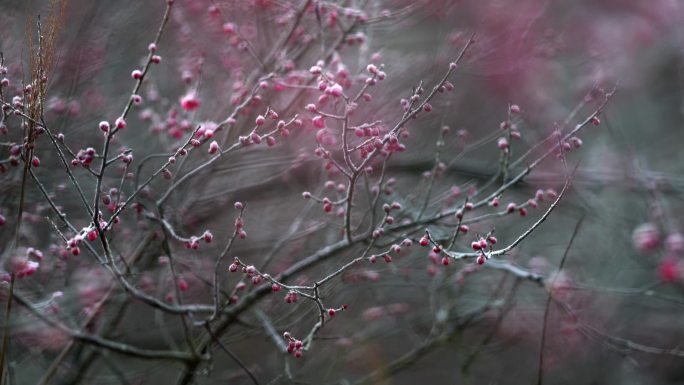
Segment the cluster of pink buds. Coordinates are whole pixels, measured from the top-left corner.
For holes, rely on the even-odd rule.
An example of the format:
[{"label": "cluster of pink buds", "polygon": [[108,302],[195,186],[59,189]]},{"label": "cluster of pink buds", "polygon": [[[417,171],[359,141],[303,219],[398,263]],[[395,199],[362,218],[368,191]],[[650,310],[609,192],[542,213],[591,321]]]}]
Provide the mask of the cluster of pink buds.
[{"label": "cluster of pink buds", "polygon": [[302,341],[295,338],[291,336],[289,332],[283,332],[283,336],[288,343],[287,351],[289,354],[293,354],[297,358],[302,358],[302,351],[303,345]]},{"label": "cluster of pink buds", "polygon": [[[196,132],[196,136],[200,138],[208,140],[213,138],[218,127],[217,123],[213,121],[204,121],[200,123],[199,122],[199,126]],[[185,122],[182,122],[182,125],[185,126]]]},{"label": "cluster of pink buds", "polygon": [[383,203],[383,210],[385,213],[384,223],[391,225],[395,222],[395,218],[391,215],[390,215],[392,210],[401,210],[402,207],[400,203],[396,202],[394,202],[390,204],[385,203],[384,205]]},{"label": "cluster of pink buds", "polygon": [[[324,61],[320,61],[309,69],[309,73],[317,77],[318,85],[318,90],[322,92],[318,99],[318,103],[321,105],[325,105],[331,97],[334,98],[338,98],[344,96],[344,88],[351,86],[348,76],[349,74],[347,69],[343,65],[339,65],[336,75],[330,71],[324,71]],[[307,108],[311,113],[316,111],[315,105],[310,105]],[[313,106],[313,109],[309,108]]]},{"label": "cluster of pink buds", "polygon": [[284,298],[284,301],[289,304],[294,303],[296,303],[298,300],[298,294],[294,291],[291,290],[287,292]]},{"label": "cluster of pink buds", "polygon": [[476,251],[480,251],[482,253],[477,257],[476,261],[478,265],[484,264],[487,258],[485,251],[492,246],[498,242],[497,238],[491,234],[490,234],[485,237],[480,237],[475,241],[471,242],[471,248]]},{"label": "cluster of pink buds", "polygon": [[522,136],[516,125],[511,118],[512,115],[518,115],[522,112],[519,106],[515,104],[509,106],[509,117],[505,120],[500,123],[500,128],[505,131],[508,130],[507,135],[503,137],[500,137],[497,141],[497,147],[505,153],[508,153],[511,139],[519,140]]},{"label": "cluster of pink buds", "polygon": [[[386,263],[391,263],[393,260],[392,256],[388,253],[390,252],[386,252],[382,254],[381,255]],[[376,263],[379,256],[379,255],[372,254],[368,259],[371,263]],[[400,252],[401,248],[397,245],[393,245],[393,249],[394,248],[396,247],[395,252]]]},{"label": "cluster of pink buds", "polygon": [[[529,199],[526,203],[519,205],[515,203],[511,202],[507,204],[506,208],[506,212],[510,214],[515,212],[517,210],[520,216],[525,217],[527,214],[527,207],[534,208],[538,208],[540,202],[543,202],[545,198],[549,200],[553,200],[557,198],[558,194],[555,190],[551,189],[547,189],[546,191],[540,189],[536,191],[534,198]],[[496,207],[500,204],[499,198],[495,198],[489,205]]]},{"label": "cluster of pink buds", "polygon": [[[573,150],[574,149],[578,149],[582,147],[583,141],[578,137],[572,137],[565,141],[560,142],[560,148],[557,148],[556,153],[556,157],[561,158],[564,154]],[[561,136],[560,132],[557,132],[559,139]]]},{"label": "cluster of pink buds", "polygon": [[89,147],[85,149],[80,149],[76,155],[76,157],[71,162],[72,166],[82,165],[84,167],[89,168],[95,158],[96,154],[96,149]]},{"label": "cluster of pink buds", "polygon": [[236,272],[241,269],[242,273],[251,279],[253,285],[257,285],[261,284],[264,280],[268,281],[273,282],[272,288],[275,293],[281,290],[280,285],[274,282],[272,278],[269,274],[262,274],[258,272],[256,268],[252,265],[246,265],[241,262],[238,257],[235,257],[233,263],[229,267],[229,272]]},{"label": "cluster of pink buds", "polygon": [[[413,246],[413,241],[410,239],[405,239],[399,244],[392,244],[389,248],[389,250],[382,254],[381,254],[387,264],[392,262],[392,255],[389,253],[392,253],[398,256],[401,252],[403,247],[407,248]],[[368,260],[372,263],[376,263],[378,255],[371,255]]]},{"label": "cluster of pink buds", "polygon": [[246,231],[244,229],[244,222],[241,216],[237,216],[234,222],[237,233],[237,236],[241,239],[245,239],[247,235]]},{"label": "cluster of pink buds", "polygon": [[330,199],[326,197],[325,196],[322,200],[323,205],[322,207],[324,211],[324,212],[328,213],[332,211],[333,205]]},{"label": "cluster of pink buds", "polygon": [[476,251],[485,250],[486,250],[488,246],[487,239],[486,241],[484,237],[478,237],[480,238],[476,240],[471,243],[471,248]]},{"label": "cluster of pink buds", "polygon": [[39,262],[30,260],[28,256],[23,257],[14,257],[9,260],[8,265],[8,270],[16,274],[17,278],[22,278],[30,276],[34,274],[37,270],[40,265]]},{"label": "cluster of pink buds", "polygon": [[80,254],[80,250],[79,246],[83,243],[84,238],[82,234],[77,234],[77,235],[67,240],[67,246],[70,250],[72,254],[72,255],[77,256]]},{"label": "cluster of pink buds", "polygon": [[383,81],[386,77],[386,73],[380,69],[374,64],[368,64],[366,68],[366,69],[372,76],[366,79],[366,83],[370,86],[372,86],[376,84],[378,80]]},{"label": "cluster of pink buds", "polygon": [[211,243],[213,239],[213,234],[208,230],[206,230],[200,237],[194,236],[190,237],[185,243],[185,248],[195,250],[199,249],[200,245],[200,240],[204,241],[206,243]]},{"label": "cluster of pink buds", "polygon": [[540,202],[544,200],[544,198],[551,200],[555,200],[557,198],[558,194],[555,190],[551,189],[546,189],[548,190],[544,191],[540,189],[535,194],[535,199]]},{"label": "cluster of pink buds", "polygon": [[[238,139],[242,146],[248,146],[254,144],[261,144],[265,138],[266,144],[270,147],[276,146],[276,139],[271,135],[263,136],[257,132],[257,129],[263,127],[266,123],[266,117],[263,115],[259,115],[254,119],[255,127],[249,135],[245,136],[240,136]],[[276,125],[281,136],[285,137],[289,135],[289,131],[286,127],[287,124],[284,121],[280,120]],[[268,107],[267,114],[272,120],[279,120],[279,114],[274,110]],[[297,124],[296,119],[293,123]]]}]

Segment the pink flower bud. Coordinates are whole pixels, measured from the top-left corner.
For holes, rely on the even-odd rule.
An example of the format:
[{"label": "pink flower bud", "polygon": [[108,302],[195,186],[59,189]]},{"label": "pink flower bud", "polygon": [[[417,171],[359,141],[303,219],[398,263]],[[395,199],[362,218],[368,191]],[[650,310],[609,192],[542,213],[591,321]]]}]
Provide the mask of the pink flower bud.
[{"label": "pink flower bud", "polygon": [[682,269],[678,259],[673,256],[667,256],[662,259],[658,266],[657,270],[659,278],[664,282],[674,282],[682,278]]},{"label": "pink flower bud", "polygon": [[234,33],[236,29],[236,25],[233,23],[228,22],[228,23],[223,24],[222,29],[225,34],[229,35]]},{"label": "pink flower bud", "polygon": [[503,150],[507,149],[509,146],[508,140],[504,137],[502,137],[498,139],[497,143],[497,147]]},{"label": "pink flower bud", "polygon": [[331,87],[329,89],[329,93],[334,97],[339,97],[343,95],[343,91],[342,86],[336,83]]},{"label": "pink flower bud", "polygon": [[507,213],[513,213],[517,207],[515,203],[508,203],[507,207],[506,208]]},{"label": "pink flower bud", "polygon": [[201,103],[196,94],[196,92],[192,91],[190,91],[185,95],[181,98],[180,103],[182,108],[186,111],[191,111],[196,109],[200,107]]},{"label": "pink flower bud", "polygon": [[189,286],[187,282],[184,278],[180,277],[178,280],[178,287],[180,291],[187,291],[189,287]]},{"label": "pink flower bud", "polygon": [[115,127],[118,129],[124,129],[126,126],[126,121],[122,118],[124,117],[120,117],[116,119],[115,123]]},{"label": "pink flower bud", "polygon": [[315,127],[320,129],[325,128],[325,121],[323,117],[324,116],[318,115],[311,119],[314,126]]},{"label": "pink flower bud", "polygon": [[215,140],[210,143],[208,151],[209,154],[215,154],[218,152],[219,148],[217,141],[216,142]]},{"label": "pink flower bud", "polygon": [[419,243],[422,246],[428,246],[429,243],[429,239],[425,236],[424,236],[420,238]]},{"label": "pink flower bud", "polygon": [[660,243],[660,232],[654,224],[650,223],[643,223],[635,228],[632,234],[632,240],[633,246],[638,252],[645,253],[653,251],[659,247]]}]

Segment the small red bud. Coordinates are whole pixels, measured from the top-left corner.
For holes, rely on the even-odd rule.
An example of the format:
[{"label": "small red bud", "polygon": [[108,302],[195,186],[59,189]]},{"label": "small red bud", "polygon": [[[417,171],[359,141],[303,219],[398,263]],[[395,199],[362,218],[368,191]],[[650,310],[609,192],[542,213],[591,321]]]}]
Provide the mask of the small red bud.
[{"label": "small red bud", "polygon": [[187,291],[189,286],[187,282],[184,278],[182,278],[182,277],[178,279],[178,287],[180,291]]},{"label": "small red bud", "polygon": [[507,213],[510,213],[514,212],[516,208],[516,204],[514,203],[509,203],[506,209]]}]

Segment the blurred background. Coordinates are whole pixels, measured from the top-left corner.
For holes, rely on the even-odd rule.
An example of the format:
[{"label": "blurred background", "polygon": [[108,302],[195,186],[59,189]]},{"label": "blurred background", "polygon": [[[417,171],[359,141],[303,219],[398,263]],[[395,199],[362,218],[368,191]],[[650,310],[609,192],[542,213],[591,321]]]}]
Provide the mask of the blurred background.
[{"label": "blurred background", "polygon": [[[190,236],[211,229],[216,241],[195,251],[177,242],[163,243],[156,223],[128,209],[112,240],[117,256],[139,255],[129,279],[148,294],[175,301],[174,280],[162,257],[172,254],[187,285],[184,303],[211,303],[211,281],[215,259],[233,230],[234,201],[244,201],[246,239],[237,241],[227,260],[236,255],[274,275],[321,248],[341,240],[342,220],[301,195],[303,191],[343,198],[325,190],[324,182],[344,183],[344,178],[329,172],[314,154],[316,142],[307,103],[316,103],[320,92],[299,88],[310,80],[309,68],[329,52],[324,69],[351,73],[346,89],[359,90],[368,63],[382,64],[388,78],[369,90],[373,99],[354,112],[355,124],[380,120],[390,125],[402,116],[401,101],[422,81],[429,92],[474,32],[476,40],[450,79],[455,89],[436,95],[431,112],[407,123],[406,151],[392,155],[384,174],[397,182],[382,185],[381,202],[401,202],[404,219],[437,215],[480,191],[499,169],[501,122],[509,119],[509,106],[516,104],[522,111],[511,118],[522,138],[512,144],[512,160],[533,149],[510,173],[515,175],[550,146],[533,147],[560,128],[571,129],[591,115],[615,86],[598,125],[588,124],[578,135],[583,145],[566,154],[573,181],[559,204],[543,224],[503,259],[546,278],[541,284],[466,261],[453,261],[448,267],[431,261],[427,249],[413,246],[390,263],[360,264],[324,286],[320,294],[331,307],[350,306],[324,326],[301,360],[282,353],[265,325],[303,338],[317,321],[318,307],[304,300],[286,305],[283,292],[265,296],[240,316],[220,338],[242,365],[214,346],[214,361],[198,366],[195,383],[253,384],[244,367],[261,383],[342,384],[534,384],[684,384],[684,294],[682,216],[684,212],[684,4],[676,0],[553,1],[549,0],[378,1],[176,0],[158,49],[163,62],[152,67],[140,92],[144,103],[131,109],[127,129],[115,137],[114,152],[131,149],[135,159],[129,178],[116,166],[102,191],[117,187],[124,196],[163,163],[167,156],[145,159],[146,155],[172,152],[198,124],[209,126],[225,120],[256,84],[254,76],[304,4],[308,5],[288,47],[273,54],[276,75],[266,81],[259,98],[240,111],[237,124],[225,136],[227,144],[250,131],[254,118],[270,105],[284,120],[299,115],[305,122],[272,147],[257,146],[228,155],[181,186],[167,199],[165,215],[178,233]],[[0,213],[7,219],[0,233],[3,263],[32,246],[45,255],[36,274],[17,281],[15,289],[49,316],[77,326],[105,295],[110,300],[85,330],[148,349],[185,349],[180,319],[131,299],[90,255],[71,256],[46,217],[55,218],[35,182],[28,180],[20,244],[12,248],[22,176],[21,167],[10,166],[11,143],[21,143],[21,121],[6,116],[0,156],[7,170],[0,175]],[[131,96],[131,71],[143,65],[164,11],[165,1],[69,1],[66,7],[50,73],[45,122],[73,150],[101,147],[100,120],[113,122]],[[60,384],[172,384],[185,368],[177,362],[136,359],[78,342],[69,347],[69,338],[19,307],[12,312],[7,363],[9,384],[36,384],[58,363],[48,383]],[[2,98],[8,103],[29,77],[27,33],[50,13],[50,2],[0,0],[0,47],[10,83]],[[49,139],[41,136],[35,146],[42,163],[35,174],[78,228],[90,223]],[[502,204],[527,202],[538,189],[561,191],[566,176],[562,162],[552,155],[501,196]],[[494,229],[501,245],[510,244],[550,207],[548,198],[524,218],[514,214],[472,224],[469,236]],[[364,250],[361,246],[342,251],[291,279],[290,284],[307,284],[334,271]],[[419,238],[427,227],[439,238],[454,232],[454,221],[432,221],[407,233],[391,232],[381,244]],[[153,182],[136,203],[149,211],[172,182],[161,179]],[[175,179],[210,158],[203,149],[173,169]],[[73,171],[89,197],[95,185],[91,175],[78,166]],[[192,93],[202,102],[198,110],[184,111],[179,101]],[[222,271],[219,280],[229,293],[241,277]],[[364,194],[354,214],[361,218],[368,208]],[[465,238],[456,249],[467,252],[471,238]]]}]

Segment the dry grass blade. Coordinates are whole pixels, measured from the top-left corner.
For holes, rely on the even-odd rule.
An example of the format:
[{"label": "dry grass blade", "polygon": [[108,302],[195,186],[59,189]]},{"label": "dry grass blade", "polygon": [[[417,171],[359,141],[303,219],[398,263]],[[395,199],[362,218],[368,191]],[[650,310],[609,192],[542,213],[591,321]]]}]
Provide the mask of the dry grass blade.
[{"label": "dry grass blade", "polygon": [[24,167],[22,176],[16,227],[15,247],[19,244],[20,231],[24,207],[26,183],[34,152],[36,132],[36,122],[41,120],[47,92],[48,78],[49,71],[52,67],[55,55],[57,35],[63,23],[67,0],[52,0],[50,12],[48,16],[46,28],[44,32],[39,16],[36,23],[38,30],[38,46],[36,50],[33,31],[34,22],[32,18],[28,19],[26,30],[27,43],[29,55],[30,82],[25,89],[27,115],[31,119],[27,119],[24,131]]}]

